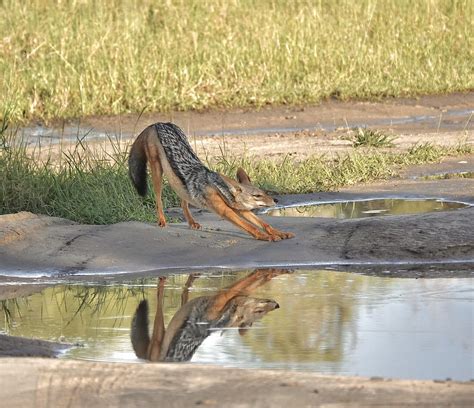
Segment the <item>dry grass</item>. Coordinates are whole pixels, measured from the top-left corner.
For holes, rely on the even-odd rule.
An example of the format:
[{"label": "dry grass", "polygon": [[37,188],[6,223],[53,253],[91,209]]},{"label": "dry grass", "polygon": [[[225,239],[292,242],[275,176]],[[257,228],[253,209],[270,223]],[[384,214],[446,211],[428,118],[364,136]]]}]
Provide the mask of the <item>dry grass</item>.
[{"label": "dry grass", "polygon": [[474,2],[470,0],[361,0],[307,1],[251,0],[111,0],[107,2],[38,0],[34,1],[2,0],[0,7],[0,112],[13,105],[12,117],[15,122],[35,118],[46,119],[129,112],[198,109],[214,107],[259,106],[270,104],[309,104],[328,97],[347,98],[373,98],[449,92],[474,89]]}]

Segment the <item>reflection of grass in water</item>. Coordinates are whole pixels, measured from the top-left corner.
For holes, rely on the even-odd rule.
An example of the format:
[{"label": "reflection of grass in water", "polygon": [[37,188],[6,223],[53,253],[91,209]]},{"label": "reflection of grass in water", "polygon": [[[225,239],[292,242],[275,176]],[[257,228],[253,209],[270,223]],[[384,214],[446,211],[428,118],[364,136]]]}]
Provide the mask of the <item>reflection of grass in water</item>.
[{"label": "reflection of grass in water", "polygon": [[[70,285],[54,289],[51,294],[51,299],[57,304],[57,309],[63,317],[72,314],[68,319],[67,325],[71,324],[74,319],[78,317],[82,318],[83,313],[87,313],[94,317],[98,317],[112,312],[115,314],[123,314],[127,308],[130,299],[150,297],[155,295],[155,286],[157,282],[157,278],[150,278],[132,282],[134,286],[129,286],[130,282],[119,285],[114,285],[110,286],[104,285]],[[235,281],[235,275],[225,275],[219,271],[220,277],[215,274],[205,276],[201,279],[195,281],[191,291],[200,290],[212,283],[212,287],[217,286],[216,290]],[[166,285],[175,287],[179,290],[171,291],[168,290],[166,294],[169,301],[179,306],[180,292],[182,287],[187,279],[187,275],[176,275],[168,277]],[[136,307],[136,303],[132,307]]]},{"label": "reflection of grass in water", "polygon": [[[156,308],[156,290],[157,278],[147,278],[118,284],[86,285],[73,285],[51,287],[30,296],[2,302],[2,309],[5,317],[3,326],[8,333],[14,335],[52,340],[64,339],[71,342],[87,343],[93,348],[89,351],[73,351],[71,355],[84,357],[98,356],[114,348],[108,345],[116,341],[123,342],[123,335],[119,334],[122,330],[129,331],[131,318],[140,300],[146,297],[150,303],[150,319],[153,319]],[[194,283],[189,295],[189,300],[196,296],[211,295],[223,286],[227,286],[237,279],[236,274],[225,272],[219,272],[197,279]],[[181,293],[188,276],[183,274],[167,277],[165,294],[165,322],[168,323],[181,305]]]},{"label": "reflection of grass in water", "polygon": [[[130,298],[144,297],[144,287],[139,284],[133,287],[118,285],[106,286],[91,286],[77,285],[59,286],[45,289],[42,293],[20,298],[4,300],[0,302],[1,310],[4,316],[5,328],[11,329],[16,321],[21,322],[26,315],[35,315],[35,319],[42,321],[46,318],[59,322],[63,322],[63,328],[68,327],[77,317],[84,324],[83,314],[87,314],[90,317],[98,318],[112,311],[116,314],[123,314],[127,307],[127,303]],[[121,317],[114,320],[114,324],[121,321]]]},{"label": "reflection of grass in water", "polygon": [[7,327],[11,326],[13,319],[13,313],[12,308],[15,308],[20,316],[20,310],[17,299],[7,299],[9,300],[4,300],[0,301],[0,307],[2,314],[3,312],[5,325]]},{"label": "reflection of grass in water", "polygon": [[82,286],[72,285],[64,287],[60,292],[62,296],[61,304],[58,305],[58,310],[61,311],[61,305],[67,310],[67,300],[71,295],[75,302],[73,315],[69,318],[68,325],[79,315],[82,321],[82,314],[86,309],[93,316],[99,316],[112,310],[118,314],[123,314],[126,309],[129,298],[144,297],[144,287],[112,286]]},{"label": "reflection of grass in water", "polygon": [[466,205],[461,203],[440,201],[432,199],[421,200],[409,199],[376,199],[365,201],[358,201],[338,202],[326,204],[317,204],[305,206],[284,208],[280,209],[270,210],[267,215],[276,216],[291,216],[314,217],[339,218],[359,218],[373,216],[395,215],[424,213],[436,211],[464,208]]},{"label": "reflection of grass in water", "polygon": [[280,309],[265,316],[263,326],[265,342],[261,342],[262,331],[250,331],[241,339],[260,358],[268,362],[339,362],[343,358],[343,354],[355,339],[359,298],[370,285],[390,285],[391,280],[382,280],[348,273],[327,271],[299,271],[294,275],[285,279],[275,279],[266,286],[256,292],[254,296],[272,296],[280,305]]},{"label": "reflection of grass in water", "polygon": [[[274,299],[280,303],[280,309],[265,316],[261,323],[262,329],[248,332],[241,340],[265,361],[320,361],[337,363],[354,339],[357,317],[359,297],[371,285],[387,285],[388,280],[382,281],[357,275],[337,272],[298,271],[293,274],[276,278],[256,290],[250,296]],[[25,304],[20,298],[17,309],[10,307],[10,316],[13,320],[21,312],[24,323],[19,319],[20,324],[12,334],[54,339],[64,336],[65,340],[84,342],[89,344],[96,343],[92,350],[76,351],[71,355],[94,358],[115,350],[113,344],[123,344],[124,335],[114,330],[118,328],[127,331],[125,342],[128,338],[130,320],[140,299],[146,297],[150,302],[150,318],[154,317],[156,305],[156,277],[119,285],[71,285],[51,288],[30,297],[30,307],[25,308]],[[189,298],[214,294],[220,289],[247,275],[249,270],[236,273],[226,272],[203,274],[194,282]],[[182,288],[187,279],[188,275],[174,275],[167,278],[165,293],[165,323],[169,321],[180,307]],[[33,324],[32,330],[28,331],[27,324]]]}]

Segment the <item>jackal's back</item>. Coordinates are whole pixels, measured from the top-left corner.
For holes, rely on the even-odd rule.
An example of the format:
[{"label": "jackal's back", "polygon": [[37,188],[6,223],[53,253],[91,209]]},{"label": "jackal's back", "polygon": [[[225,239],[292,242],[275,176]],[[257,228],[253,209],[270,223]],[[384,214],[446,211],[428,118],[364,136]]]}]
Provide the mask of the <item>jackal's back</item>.
[{"label": "jackal's back", "polygon": [[232,202],[234,198],[227,185],[219,174],[208,169],[199,159],[191,147],[185,134],[179,127],[172,123],[156,123],[155,126],[157,136],[162,146],[169,164],[172,170],[180,180],[195,203],[205,207],[206,203],[204,195],[206,187],[211,185],[219,190],[226,200]]}]

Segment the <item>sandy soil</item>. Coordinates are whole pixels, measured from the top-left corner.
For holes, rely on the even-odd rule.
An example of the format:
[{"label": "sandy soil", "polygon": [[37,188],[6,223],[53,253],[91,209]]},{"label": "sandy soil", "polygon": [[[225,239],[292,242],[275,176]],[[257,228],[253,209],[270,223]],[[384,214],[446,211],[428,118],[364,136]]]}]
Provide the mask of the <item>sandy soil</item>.
[{"label": "sandy soil", "polygon": [[[253,134],[276,133],[267,129],[285,129],[298,128],[302,129],[319,128],[323,130],[356,126],[361,123],[389,123],[379,125],[387,128],[404,129],[410,133],[428,133],[453,129],[473,128],[474,123],[467,123],[470,114],[461,112],[474,110],[474,92],[443,95],[424,96],[417,98],[386,99],[379,102],[353,102],[327,101],[315,106],[293,107],[267,107],[257,111],[240,109],[221,111],[148,113],[141,116],[132,114],[108,117],[104,116],[83,118],[80,122],[81,126],[104,130],[111,133],[135,133],[149,124],[161,121],[174,121],[191,135]],[[75,120],[72,124],[79,123]],[[428,119],[432,116],[433,120]]]},{"label": "sandy soil", "polygon": [[[258,111],[230,110],[224,111],[152,113],[141,116],[129,115],[109,117],[91,117],[59,125],[56,133],[64,136],[41,139],[41,157],[52,156],[53,160],[58,158],[58,151],[71,149],[76,145],[77,129],[81,128],[86,140],[91,140],[94,147],[110,154],[114,153],[114,148],[105,136],[109,135],[119,144],[126,149],[140,131],[150,124],[160,121],[173,121],[184,129],[198,155],[210,159],[221,156],[223,151],[228,155],[278,159],[288,154],[299,160],[314,154],[335,155],[353,150],[351,139],[351,128],[362,126],[382,130],[394,137],[392,151],[404,151],[416,143],[430,143],[447,146],[455,146],[461,142],[474,143],[474,121],[471,116],[474,109],[474,93],[424,97],[416,99],[392,99],[379,102],[347,102],[329,101],[316,106],[293,108],[279,107],[265,108]],[[30,136],[39,131],[34,125],[22,131],[31,143],[30,152],[38,152],[34,142],[38,138]]]},{"label": "sandy soil", "polygon": [[447,381],[426,381],[393,380],[341,377],[284,371],[244,370],[217,367],[181,364],[148,364],[96,363],[80,361],[56,361],[37,359],[7,359],[0,359],[0,400],[7,401],[9,407],[35,406],[40,407],[138,407],[178,407],[201,406],[224,407],[280,407],[288,405],[295,407],[350,407],[387,406],[452,407],[471,406],[474,398],[474,386],[472,382],[462,383]]}]

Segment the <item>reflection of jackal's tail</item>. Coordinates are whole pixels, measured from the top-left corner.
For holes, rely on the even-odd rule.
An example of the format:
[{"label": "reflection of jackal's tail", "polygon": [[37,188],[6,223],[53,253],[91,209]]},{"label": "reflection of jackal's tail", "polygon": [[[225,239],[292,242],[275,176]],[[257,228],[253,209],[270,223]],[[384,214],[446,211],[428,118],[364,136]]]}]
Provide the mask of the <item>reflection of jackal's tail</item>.
[{"label": "reflection of jackal's tail", "polygon": [[129,156],[128,162],[129,166],[129,174],[133,184],[137,191],[140,196],[145,196],[147,192],[147,159],[145,149],[145,143],[146,135],[143,131],[137,138],[133,144],[130,151]]},{"label": "reflection of jackal's tail", "polygon": [[150,341],[149,331],[148,312],[148,304],[147,300],[142,300],[138,306],[132,321],[131,330],[131,343],[137,357],[139,358],[146,359],[149,345]]}]

